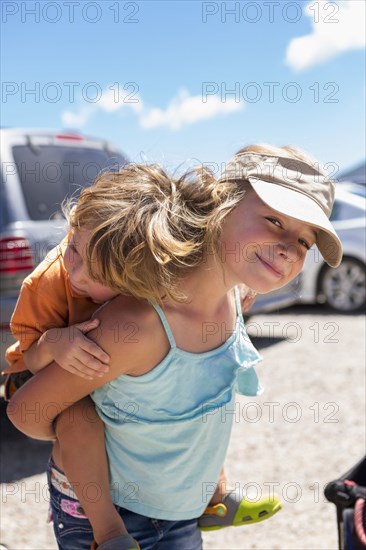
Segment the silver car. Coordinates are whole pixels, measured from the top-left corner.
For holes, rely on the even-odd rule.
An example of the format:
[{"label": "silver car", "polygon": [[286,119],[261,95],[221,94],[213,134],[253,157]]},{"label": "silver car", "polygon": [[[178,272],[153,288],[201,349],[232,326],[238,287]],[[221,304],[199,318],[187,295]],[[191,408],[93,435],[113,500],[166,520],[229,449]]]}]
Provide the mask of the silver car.
[{"label": "silver car", "polygon": [[366,302],[366,207],[364,186],[343,183],[338,185],[336,189],[336,197],[331,219],[334,226],[342,242],[344,254],[341,265],[335,269],[330,267],[325,263],[316,246],[309,251],[301,274],[293,281],[281,289],[265,295],[259,295],[250,310],[250,314],[275,310],[298,303],[324,303],[334,310],[344,313],[351,313],[365,310]]},{"label": "silver car", "polygon": [[339,312],[349,313],[364,310],[366,303],[366,202],[364,197],[356,193],[355,187],[342,184],[336,190],[336,199],[331,219],[343,245],[343,259],[341,264],[338,268],[334,269],[326,265],[316,248],[313,256],[309,253],[302,273],[300,301],[304,303],[325,303],[333,309]]},{"label": "silver car", "polygon": [[44,257],[65,235],[66,227],[61,208],[62,203],[66,197],[77,196],[83,188],[91,184],[99,172],[107,167],[115,169],[127,162],[126,157],[111,144],[103,140],[91,138],[77,133],[56,132],[37,130],[9,129],[0,129],[1,158],[0,203],[0,282],[1,368],[5,368],[4,351],[13,340],[9,328],[9,323],[18,295],[22,281]]}]

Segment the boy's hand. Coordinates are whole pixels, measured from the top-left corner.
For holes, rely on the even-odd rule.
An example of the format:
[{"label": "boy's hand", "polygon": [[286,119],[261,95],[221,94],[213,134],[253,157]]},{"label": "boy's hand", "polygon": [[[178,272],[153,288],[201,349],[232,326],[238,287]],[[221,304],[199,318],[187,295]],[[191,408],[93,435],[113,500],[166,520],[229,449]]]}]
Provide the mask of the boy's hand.
[{"label": "boy's hand", "polygon": [[48,348],[50,354],[56,363],[66,370],[81,377],[89,379],[102,376],[109,371],[110,356],[105,352],[93,341],[84,334],[98,327],[100,322],[96,317],[91,320],[60,329],[60,328],[49,329],[43,336]]},{"label": "boy's hand", "polygon": [[248,312],[253,304],[254,304],[257,294],[256,292],[250,289],[244,285],[240,285],[240,296],[241,306],[242,312],[243,314]]}]

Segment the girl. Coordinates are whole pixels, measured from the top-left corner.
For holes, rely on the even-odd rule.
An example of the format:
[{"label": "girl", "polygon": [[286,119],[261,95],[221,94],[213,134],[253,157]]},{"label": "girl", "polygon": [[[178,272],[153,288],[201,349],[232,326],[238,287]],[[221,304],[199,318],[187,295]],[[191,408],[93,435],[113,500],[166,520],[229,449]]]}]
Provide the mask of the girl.
[{"label": "girl", "polygon": [[[72,229],[69,234],[24,281],[12,319],[12,329],[17,342],[7,350],[7,358],[10,364],[6,386],[8,398],[32,376],[54,361],[60,366],[72,373],[86,378],[101,377],[109,368],[109,356],[94,342],[87,338],[86,333],[99,325],[98,316],[90,320],[90,316],[105,302],[116,296],[118,292],[90,278],[86,265],[80,252],[84,247],[77,234],[83,227],[82,223]],[[119,535],[126,533],[122,518],[117,512],[110,496],[108,468],[104,445],[104,425],[98,416],[91,399],[85,399],[66,410],[68,423],[59,434],[60,451],[64,470],[70,483],[66,484],[67,496],[73,496],[72,505],[63,503],[71,515],[89,518],[96,543],[108,542],[109,548],[113,544],[112,540],[116,538],[115,548],[121,550],[121,541]],[[276,498],[253,503],[233,492],[225,498],[225,505],[221,503],[219,490],[209,508],[210,514],[205,514],[202,528],[207,529],[221,528],[232,524],[250,523],[268,518],[281,508]],[[124,186],[124,177],[121,173],[113,186],[106,187],[102,202],[98,190],[93,203],[94,222],[98,225],[100,217],[106,215],[109,221],[109,212],[103,203],[104,199],[118,200],[118,186]],[[51,480],[60,488],[66,483],[54,469]],[[98,499],[87,494],[91,484],[98,488]],[[88,457],[87,468],[84,460],[80,458],[87,451]],[[227,483],[223,472],[219,481]],[[88,219],[88,229],[93,227],[92,222]],[[94,188],[89,194],[89,199],[94,196]],[[227,511],[226,516],[222,517],[222,511]]]},{"label": "girl", "polygon": [[[231,420],[222,421],[220,409],[233,406],[234,388],[245,395],[257,395],[261,389],[253,367],[261,359],[247,338],[241,314],[237,286],[243,283],[258,292],[267,292],[285,285],[300,272],[308,250],[315,242],[329,265],[337,266],[341,259],[341,244],[329,221],[334,195],[333,185],[307,158],[294,149],[253,147],[241,151],[230,161],[219,184],[205,171],[172,180],[159,167],[128,166],[123,171],[124,185],[119,187],[118,200],[106,200],[106,193],[117,174],[104,175],[92,191],[85,190],[71,219],[80,243],[80,252],[92,278],[125,295],[115,298],[99,310],[100,329],[89,334],[111,358],[109,370],[102,379],[87,380],[73,375],[53,364],[17,391],[9,406],[9,417],[20,430],[35,438],[59,438],[68,423],[61,411],[90,393],[105,426],[106,442],[111,474],[113,499],[129,533],[146,549],[193,550],[202,548],[197,519],[207,506],[201,491],[208,485],[217,483],[229,440]],[[89,548],[93,538],[86,519],[67,515],[68,501],[49,478],[56,535],[61,548]],[[50,469],[62,479],[62,456],[56,443]],[[44,410],[50,401],[53,407],[38,418],[24,414],[24,408]],[[101,201],[109,212],[96,221],[94,205]],[[207,328],[213,326],[226,328],[209,333]]]}]

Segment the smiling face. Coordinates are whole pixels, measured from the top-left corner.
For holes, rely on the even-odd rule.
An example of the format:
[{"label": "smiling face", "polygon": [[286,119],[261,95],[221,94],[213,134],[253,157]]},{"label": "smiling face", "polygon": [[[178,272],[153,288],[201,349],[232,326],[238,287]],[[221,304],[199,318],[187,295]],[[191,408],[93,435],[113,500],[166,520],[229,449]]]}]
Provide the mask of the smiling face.
[{"label": "smiling face", "polygon": [[64,264],[69,276],[70,284],[74,293],[78,296],[90,297],[95,303],[103,303],[118,295],[117,292],[91,279],[88,273],[85,255],[86,245],[89,239],[91,231],[74,229],[72,233],[64,255]]},{"label": "smiling face", "polygon": [[224,268],[226,280],[234,285],[244,283],[250,288],[260,293],[266,293],[284,286],[299,274],[303,266],[307,252],[316,241],[316,231],[312,226],[279,213],[268,206],[260,199],[254,191],[250,190],[239,204],[228,216],[224,224],[221,246],[221,259]]}]

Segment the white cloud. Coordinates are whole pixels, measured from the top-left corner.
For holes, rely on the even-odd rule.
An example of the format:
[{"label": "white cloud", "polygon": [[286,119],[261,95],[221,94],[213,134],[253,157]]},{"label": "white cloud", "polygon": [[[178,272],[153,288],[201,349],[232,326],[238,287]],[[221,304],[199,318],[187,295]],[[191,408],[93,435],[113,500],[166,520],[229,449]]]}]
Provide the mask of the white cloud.
[{"label": "white cloud", "polygon": [[134,82],[124,90],[115,85],[109,86],[108,89],[102,91],[100,98],[96,102],[80,106],[78,112],[64,111],[62,114],[62,121],[65,126],[76,128],[80,128],[84,127],[93,115],[99,111],[103,111],[109,113],[115,112],[124,109],[130,109],[136,113],[140,113],[143,109],[143,103],[137,92],[138,88]]},{"label": "white cloud", "polygon": [[113,87],[109,87],[102,95],[99,101],[90,105],[80,107],[76,114],[66,110],[62,115],[62,121],[64,125],[81,129],[98,110],[111,113],[127,108],[133,110],[137,116],[139,124],[144,128],[152,128],[163,126],[176,130],[183,126],[195,123],[201,120],[213,118],[218,115],[238,111],[244,108],[244,102],[236,102],[232,97],[222,101],[219,96],[209,95],[204,103],[202,96],[190,96],[187,91],[183,91],[176,97],[172,99],[165,110],[158,108],[146,108],[138,95],[129,92],[121,93],[120,89],[117,94]]},{"label": "white cloud", "polygon": [[99,107],[103,110],[107,112],[113,112],[119,110],[124,107],[127,107],[138,113],[143,110],[143,103],[140,97],[136,93],[134,89],[139,89],[135,83],[131,83],[132,91],[128,91],[124,89],[117,89],[113,85],[103,92],[102,96],[99,103]]},{"label": "white cloud", "polygon": [[335,2],[309,2],[306,6],[304,12],[312,19],[313,33],[308,35],[293,39],[288,46],[286,57],[286,62],[294,69],[299,71],[304,70],[328,60],[342,52],[365,47],[366,38],[364,25],[366,12],[364,0],[348,0]]},{"label": "white cloud", "polygon": [[63,125],[68,127],[75,128],[80,128],[85,126],[88,121],[91,117],[95,110],[96,109],[90,106],[86,107],[81,107],[78,113],[74,113],[70,111],[64,111],[62,114],[62,121]]},{"label": "white cloud", "polygon": [[242,110],[244,106],[243,102],[236,102],[232,97],[223,102],[217,95],[209,95],[204,103],[202,96],[189,96],[188,91],[182,91],[177,97],[172,99],[166,109],[154,108],[147,110],[140,118],[141,126],[145,128],[152,128],[160,126],[164,126],[176,130],[181,128],[182,126],[192,124],[204,119],[213,118],[218,115],[230,112]]}]

